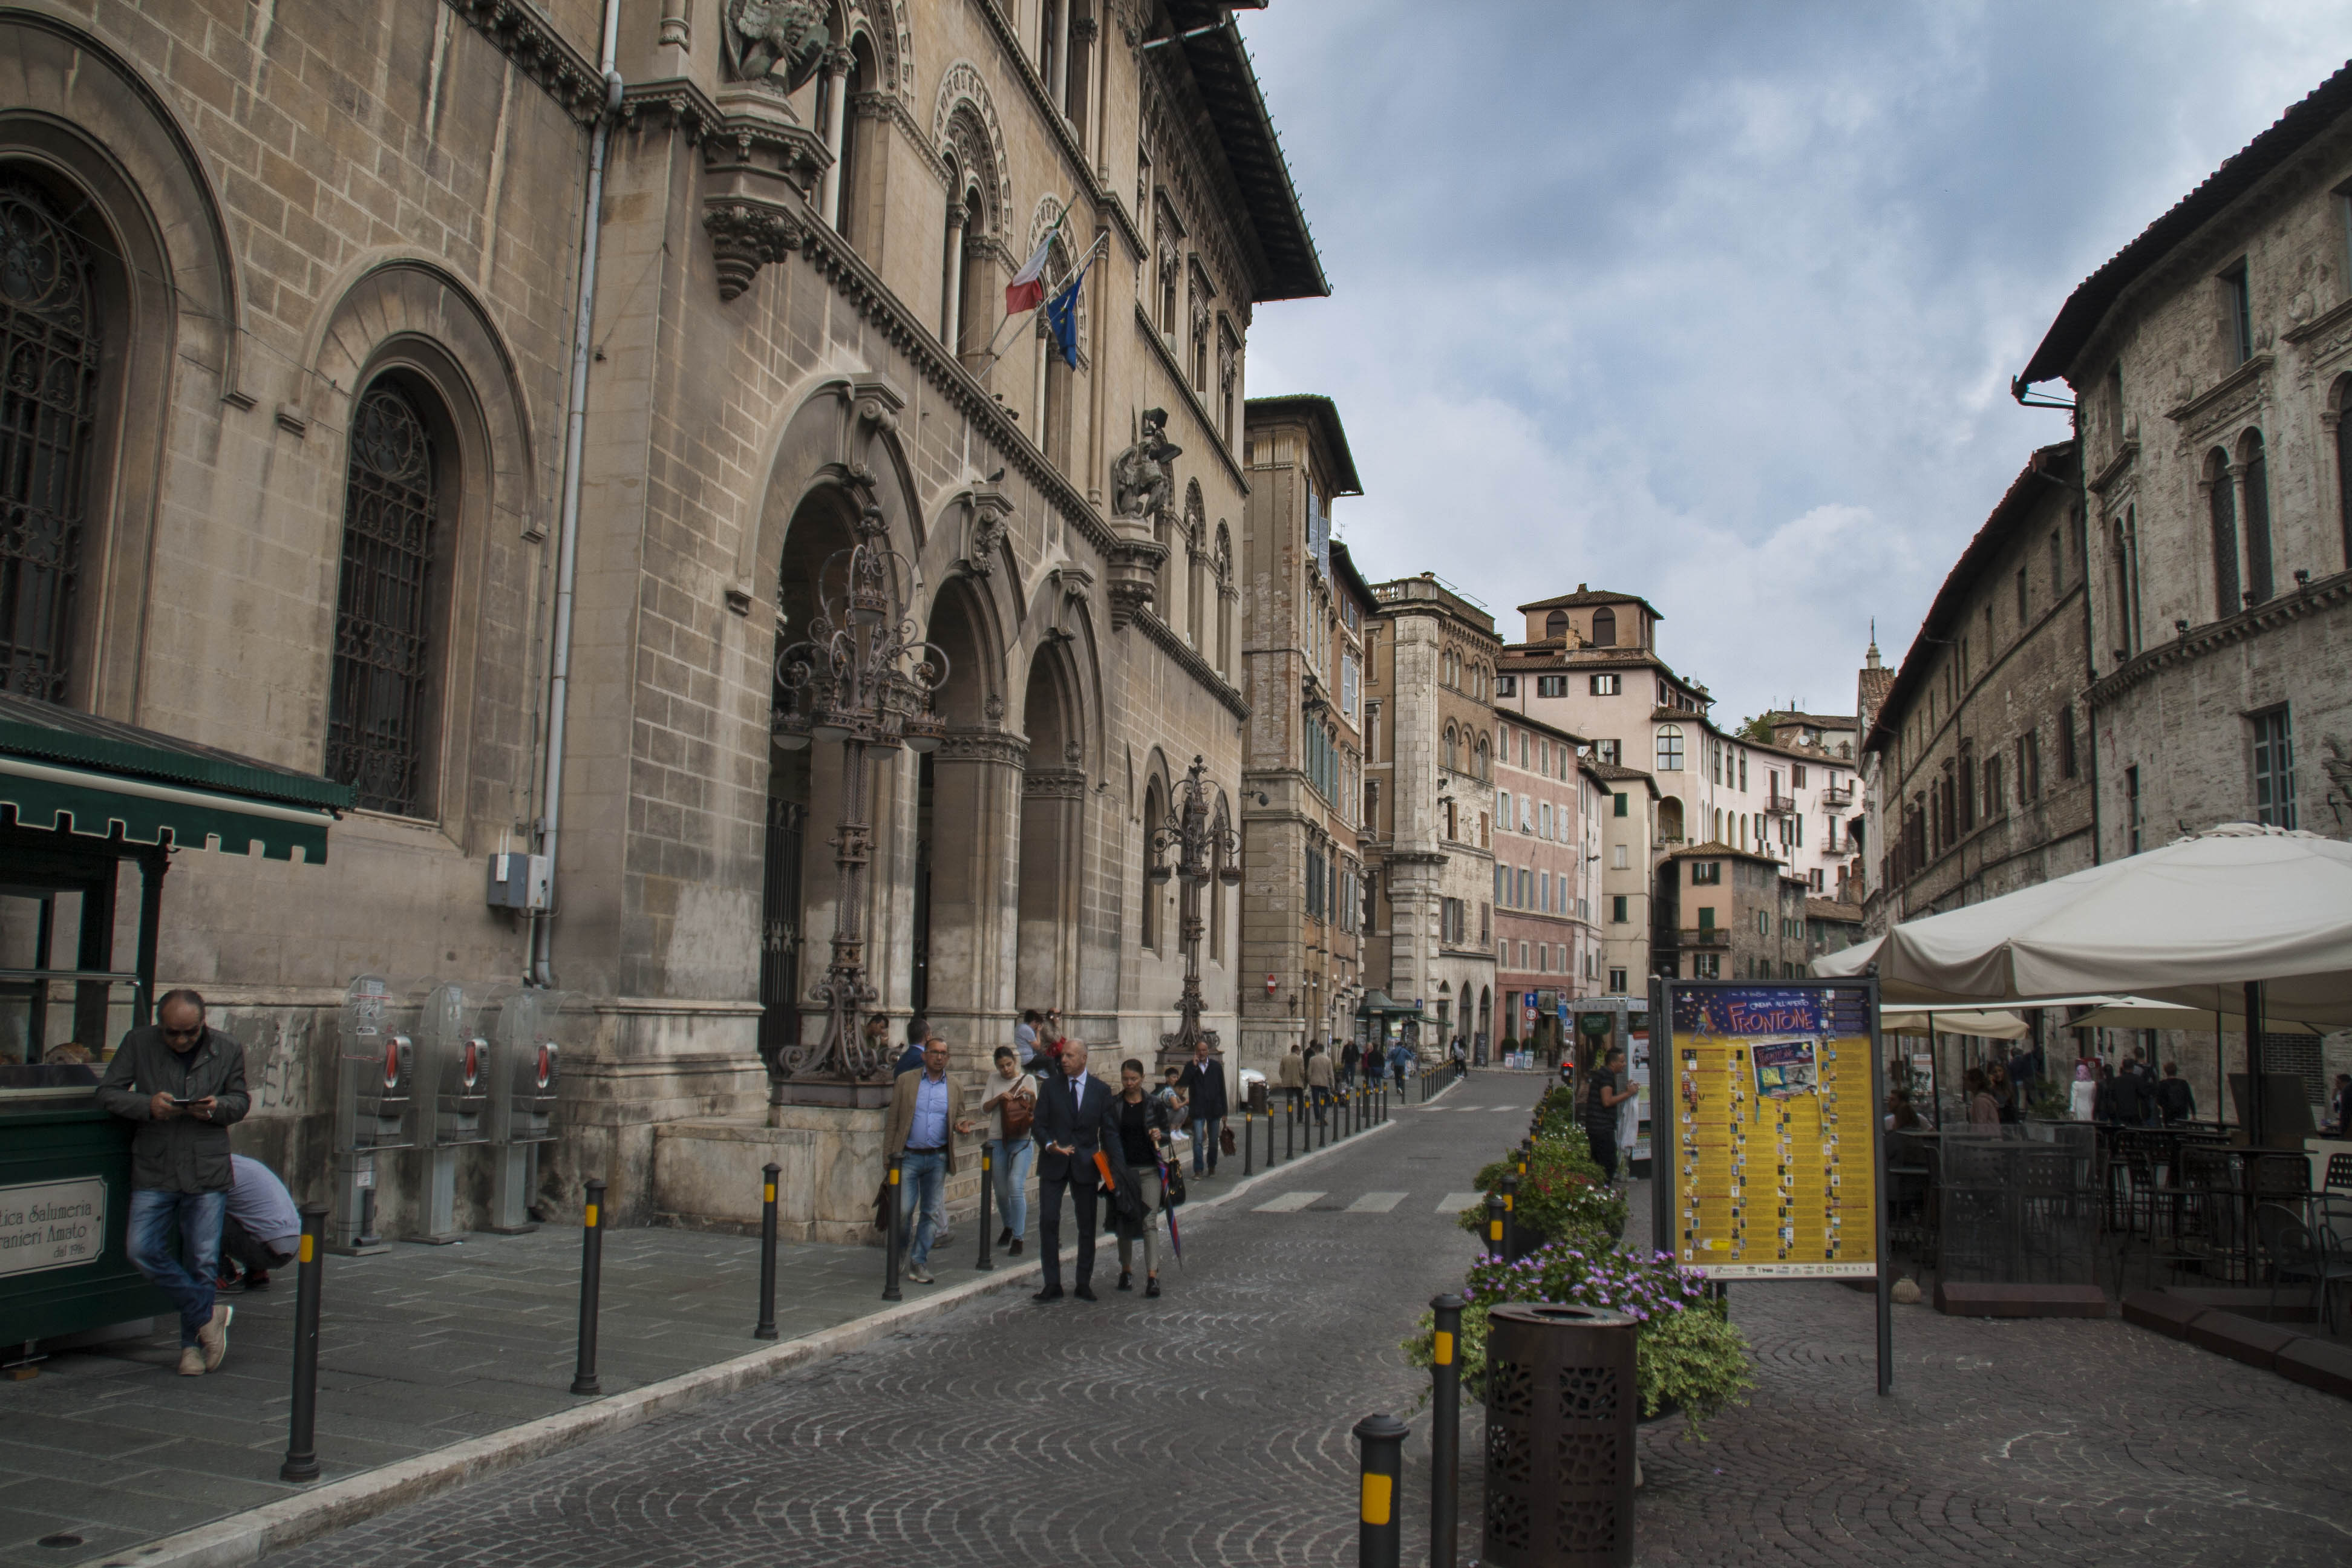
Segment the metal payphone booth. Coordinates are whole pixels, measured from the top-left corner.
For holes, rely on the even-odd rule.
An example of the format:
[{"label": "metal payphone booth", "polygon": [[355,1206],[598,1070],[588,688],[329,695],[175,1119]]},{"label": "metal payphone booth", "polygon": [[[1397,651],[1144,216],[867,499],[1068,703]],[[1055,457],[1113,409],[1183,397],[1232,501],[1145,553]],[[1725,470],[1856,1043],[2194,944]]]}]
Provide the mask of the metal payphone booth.
[{"label": "metal payphone booth", "polygon": [[456,1188],[460,1150],[487,1141],[494,1078],[494,1051],[489,1035],[495,1013],[459,982],[436,984],[422,1002],[417,1024],[416,1067],[419,1098],[416,1120],[416,1143],[426,1152],[424,1186],[411,1239],[436,1245],[455,1242],[464,1236],[456,1221]]},{"label": "metal payphone booth", "polygon": [[422,999],[382,975],[357,976],[349,985],[340,1018],[335,1136],[334,1211],[329,1249],[342,1253],[387,1250],[387,1246],[375,1233],[378,1153],[412,1147],[416,1142],[416,1031]]},{"label": "metal payphone booth", "polygon": [[557,1103],[564,1014],[579,1002],[575,993],[516,987],[505,989],[483,1007],[483,1020],[494,1037],[488,1138],[493,1144],[491,1203],[484,1230],[499,1234],[518,1234],[537,1228],[528,1211],[536,1187],[539,1145],[553,1141],[552,1121]]}]

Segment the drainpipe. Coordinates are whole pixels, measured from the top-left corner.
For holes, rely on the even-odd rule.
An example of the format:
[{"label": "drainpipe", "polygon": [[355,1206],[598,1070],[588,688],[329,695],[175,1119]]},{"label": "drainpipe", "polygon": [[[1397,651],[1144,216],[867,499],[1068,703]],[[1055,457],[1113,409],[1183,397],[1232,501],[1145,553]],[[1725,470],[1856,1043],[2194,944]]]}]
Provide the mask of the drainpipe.
[{"label": "drainpipe", "polygon": [[584,436],[585,402],[596,288],[602,190],[611,130],[621,104],[625,83],[614,64],[621,0],[606,0],[603,20],[600,68],[605,91],[604,103],[593,133],[583,216],[582,256],[569,384],[551,651],[548,720],[541,797],[540,851],[548,857],[551,880],[550,908],[533,915],[530,980],[534,985],[551,986],[551,947],[555,867],[559,847]]}]

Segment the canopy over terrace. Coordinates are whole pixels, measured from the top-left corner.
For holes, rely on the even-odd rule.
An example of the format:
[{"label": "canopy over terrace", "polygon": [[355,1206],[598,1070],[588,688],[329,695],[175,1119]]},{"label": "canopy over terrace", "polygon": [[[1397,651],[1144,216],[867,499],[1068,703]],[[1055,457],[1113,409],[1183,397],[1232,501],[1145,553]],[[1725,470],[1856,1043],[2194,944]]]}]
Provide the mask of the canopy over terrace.
[{"label": "canopy over terrace", "polygon": [[2308,833],[2230,823],[2156,849],[1964,908],[1904,923],[1885,936],[1817,959],[1813,972],[1828,978],[1875,971],[1885,1004],[2049,1005],[2091,994],[2118,994],[2243,1016],[2246,984],[2263,984],[2262,1011],[2310,1024],[2352,1026],[2352,846]]}]

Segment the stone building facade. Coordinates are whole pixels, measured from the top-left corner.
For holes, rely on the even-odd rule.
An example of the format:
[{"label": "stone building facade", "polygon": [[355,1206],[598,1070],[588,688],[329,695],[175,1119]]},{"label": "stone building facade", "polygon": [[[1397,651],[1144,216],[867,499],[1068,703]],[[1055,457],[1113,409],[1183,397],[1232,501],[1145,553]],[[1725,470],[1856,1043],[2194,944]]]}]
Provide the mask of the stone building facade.
[{"label": "stone building facade", "polygon": [[1557,1057],[1562,1039],[1558,1004],[1599,991],[1602,947],[1595,917],[1600,890],[1602,784],[1585,770],[1580,739],[1535,719],[1498,717],[1494,727],[1494,837],[1496,987],[1500,999],[1499,1033]]},{"label": "stone building facade", "polygon": [[1879,764],[1886,840],[1877,847],[1881,881],[1865,907],[1871,930],[1979,901],[2089,866],[2094,860],[2091,783],[2086,756],[2088,638],[2074,447],[2069,442],[2034,453],[1947,578],[1874,718],[1864,748]]},{"label": "stone building facade", "polygon": [[1367,983],[1423,1011],[1413,1026],[1420,1047],[1432,1052],[1458,1036],[1473,1046],[1495,1036],[1492,779],[1493,681],[1501,646],[1490,614],[1429,573],[1372,585],[1380,613],[1367,625],[1366,751],[1368,784],[1376,789],[1366,816],[1374,837],[1367,850],[1377,895],[1367,901],[1379,929],[1367,925]]},{"label": "stone building facade", "polygon": [[[542,1197],[560,1209],[598,1175],[623,1222],[692,1204],[658,1194],[661,1133],[725,1123],[782,1159],[803,1234],[842,1234],[872,1183],[863,1111],[791,1106],[766,1119],[770,1062],[804,1065],[824,1022],[808,995],[838,920],[829,843],[842,812],[839,745],[778,751],[779,649],[809,631],[825,561],[877,524],[914,636],[936,651],[938,751],[883,750],[868,778],[867,972],[887,1017],[924,1011],[973,1068],[1024,1005],[1059,1004],[1073,1033],[1134,1052],[1170,1028],[1184,963],[1177,888],[1146,879],[1152,833],[1196,756],[1229,825],[1244,753],[1232,532],[1244,512],[1241,374],[1253,308],[1327,289],[1240,39],[1197,0],[830,0],[758,32],[733,4],[604,6],[372,0],[353,9],[30,0],[5,12],[0,197],[12,235],[48,255],[80,434],[61,450],[86,479],[62,632],[10,631],[11,688],[360,785],[324,868],[183,853],[164,917],[163,979],[204,987],[270,1085],[239,1137],[317,1193],[332,1078],[331,1010],[355,973],[549,980],[587,999]],[[1003,282],[1051,235],[1056,283],[1089,259],[1067,363],[1033,315],[1003,321]],[[485,857],[509,847],[553,857],[553,904],[535,914],[485,906]],[[1233,1029],[1234,895],[1212,887],[1202,915],[1210,1026]],[[385,1176],[386,1224],[400,1229],[410,1180]]]},{"label": "stone building facade", "polygon": [[1751,979],[1794,978],[1807,973],[1810,960],[1805,883],[1787,875],[1775,858],[1719,843],[1706,843],[1675,849],[1662,857],[1657,874],[1653,948],[1657,973],[1690,979]]},{"label": "stone building facade", "polygon": [[1601,936],[1601,994],[1646,994],[1646,976],[1653,973],[1650,955],[1654,886],[1651,873],[1655,849],[1652,837],[1659,795],[1654,780],[1643,770],[1586,759],[1584,765],[1606,793],[1601,801],[1600,900],[1595,915]]},{"label": "stone building facade", "polygon": [[1362,958],[1365,863],[1360,837],[1365,806],[1363,635],[1376,604],[1344,546],[1331,539],[1331,499],[1361,493],[1337,408],[1328,397],[1250,399],[1245,409],[1245,458],[1251,483],[1240,552],[1240,631],[1245,696],[1253,712],[1246,730],[1240,809],[1246,873],[1242,897],[1239,1023],[1242,1062],[1269,1071],[1289,1048],[1348,1037],[1364,988]]},{"label": "stone building facade", "polygon": [[2352,821],[2352,254],[2344,193],[2352,171],[2352,67],[2332,76],[2082,284],[2065,302],[2017,384],[2062,380],[2074,391],[2096,586],[2089,600],[2089,773],[2096,795],[2100,857],[2126,855],[2221,821],[2259,821],[2343,837]]}]

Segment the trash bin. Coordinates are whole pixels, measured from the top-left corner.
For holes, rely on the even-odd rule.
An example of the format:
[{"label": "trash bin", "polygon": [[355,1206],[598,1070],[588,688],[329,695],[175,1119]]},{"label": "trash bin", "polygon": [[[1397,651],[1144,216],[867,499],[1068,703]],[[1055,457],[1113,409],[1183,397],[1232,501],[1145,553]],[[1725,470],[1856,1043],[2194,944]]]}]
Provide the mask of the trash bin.
[{"label": "trash bin", "polygon": [[1629,1568],[1633,1560],[1633,1464],[1638,1397],[1634,1319],[1618,1311],[1571,1305],[1521,1303],[1498,1306],[1489,1314],[1483,1563],[1493,1568]]},{"label": "trash bin", "polygon": [[1263,1115],[1267,1110],[1268,1092],[1266,1084],[1262,1080],[1254,1080],[1247,1086],[1247,1101],[1249,1109],[1253,1113]]}]

